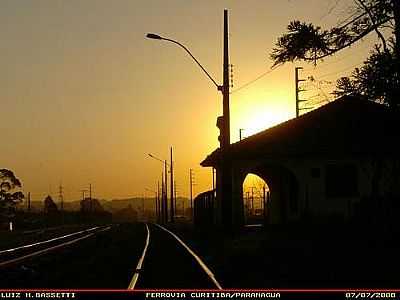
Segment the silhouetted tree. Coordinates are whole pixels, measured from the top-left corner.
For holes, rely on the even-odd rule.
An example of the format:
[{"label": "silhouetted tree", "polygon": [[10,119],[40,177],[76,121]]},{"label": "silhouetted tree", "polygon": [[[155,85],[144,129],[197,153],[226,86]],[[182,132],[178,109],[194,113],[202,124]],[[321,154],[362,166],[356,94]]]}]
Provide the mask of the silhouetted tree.
[{"label": "silhouetted tree", "polygon": [[58,208],[57,206],[51,197],[51,196],[48,195],[45,199],[44,202],[44,212],[48,214],[54,213],[58,212]]},{"label": "silhouetted tree", "polygon": [[[274,66],[297,60],[310,61],[316,62],[332,55],[354,44],[370,33],[375,32],[381,41],[381,45],[376,45],[371,55],[365,63],[364,67],[355,71],[352,78],[340,78],[337,84],[337,94],[349,93],[365,95],[370,99],[388,104],[393,108],[399,105],[397,97],[399,91],[400,77],[400,0],[354,0],[355,5],[352,9],[349,19],[327,30],[323,30],[318,26],[296,20],[291,22],[287,27],[288,33],[282,35],[278,40],[270,56],[274,61]],[[380,30],[385,27],[392,29],[392,35],[387,40]]]},{"label": "silhouetted tree", "polygon": [[398,87],[399,83],[397,76],[393,76],[396,72],[395,67],[396,63],[393,50],[383,52],[377,47],[361,68],[356,68],[351,77],[343,77],[338,79],[336,89],[334,92],[335,95],[340,96],[348,94],[365,96],[374,101],[388,104],[393,107],[399,104],[394,93]]},{"label": "silhouetted tree", "polygon": [[23,201],[24,197],[23,193],[20,191],[15,191],[16,189],[21,188],[21,184],[20,180],[16,177],[12,171],[7,169],[0,169],[0,218],[5,219],[13,217],[15,213],[15,207],[17,203]]}]

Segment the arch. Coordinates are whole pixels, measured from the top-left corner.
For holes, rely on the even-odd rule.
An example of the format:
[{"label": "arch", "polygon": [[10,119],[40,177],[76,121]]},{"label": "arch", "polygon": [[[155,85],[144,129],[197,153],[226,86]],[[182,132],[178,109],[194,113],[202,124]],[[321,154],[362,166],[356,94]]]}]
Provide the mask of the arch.
[{"label": "arch", "polygon": [[242,194],[243,201],[244,225],[256,225],[263,224],[266,216],[267,210],[266,204],[269,198],[269,192],[270,192],[268,184],[264,179],[257,175],[253,173],[248,173],[245,177],[242,184],[243,196]]},{"label": "arch", "polygon": [[240,181],[242,185],[241,201],[242,205],[243,221],[244,224],[249,224],[246,213],[245,199],[246,195],[243,186],[245,180],[248,174],[254,174],[264,181],[268,187],[268,192],[265,197],[263,217],[264,224],[281,224],[289,222],[299,216],[300,210],[298,181],[294,173],[284,166],[279,164],[261,164],[256,166],[249,166],[242,168]]}]

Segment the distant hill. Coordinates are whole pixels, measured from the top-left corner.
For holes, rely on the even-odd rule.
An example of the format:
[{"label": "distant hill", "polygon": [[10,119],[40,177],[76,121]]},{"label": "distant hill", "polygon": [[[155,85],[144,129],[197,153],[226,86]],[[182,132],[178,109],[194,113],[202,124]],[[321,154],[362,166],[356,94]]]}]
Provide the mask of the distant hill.
[{"label": "distant hill", "polygon": [[[134,209],[138,210],[142,210],[144,205],[144,210],[154,210],[155,208],[155,198],[135,198],[119,199],[115,199],[111,200],[112,206],[112,210],[117,210],[125,208],[131,205]],[[178,209],[183,207],[184,206],[186,208],[190,206],[190,200],[186,198],[182,197],[178,197],[176,200],[177,206]],[[168,198],[168,206],[170,201]]]},{"label": "distant hill", "polygon": [[[132,209],[139,211],[143,210],[143,204],[145,210],[155,210],[155,198],[144,198],[134,197],[136,198],[116,199],[108,200],[104,199],[100,199],[99,201],[104,210],[108,211],[112,213],[131,206]],[[80,200],[74,200],[72,201],[64,201],[64,209],[68,211],[80,211]],[[183,197],[178,197],[176,201],[177,205],[177,213],[183,209],[190,207],[190,199]],[[44,210],[44,201],[31,201],[31,210],[39,212]],[[25,200],[22,204],[18,205],[18,209],[27,209],[27,204]],[[56,200],[56,204],[60,209],[60,203]],[[170,202],[168,198],[168,206]]]}]

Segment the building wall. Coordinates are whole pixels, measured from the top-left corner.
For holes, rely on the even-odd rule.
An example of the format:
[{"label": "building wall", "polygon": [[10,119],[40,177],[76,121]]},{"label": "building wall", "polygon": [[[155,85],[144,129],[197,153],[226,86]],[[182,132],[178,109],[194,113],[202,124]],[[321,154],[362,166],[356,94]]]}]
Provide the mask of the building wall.
[{"label": "building wall", "polygon": [[[356,204],[365,198],[376,196],[400,196],[400,180],[399,175],[400,161],[393,159],[378,160],[374,158],[328,158],[300,159],[296,158],[288,159],[271,159],[234,161],[233,166],[232,187],[233,185],[232,206],[233,222],[237,225],[244,225],[243,182],[247,174],[252,173],[258,175],[266,181],[271,190],[271,209],[269,223],[283,223],[293,221],[308,215],[319,217],[333,216],[347,218],[353,215]],[[297,209],[292,209],[290,200],[293,195],[294,190],[297,203]],[[353,183],[349,182],[353,180],[349,173],[355,172],[355,179],[357,187],[356,191],[352,190]],[[217,201],[216,210],[220,209],[220,196],[217,189]],[[219,223],[220,217],[216,217],[216,222]],[[215,216],[221,216],[220,212]],[[328,183],[326,178],[331,179]],[[217,174],[217,184],[219,179]]]}]

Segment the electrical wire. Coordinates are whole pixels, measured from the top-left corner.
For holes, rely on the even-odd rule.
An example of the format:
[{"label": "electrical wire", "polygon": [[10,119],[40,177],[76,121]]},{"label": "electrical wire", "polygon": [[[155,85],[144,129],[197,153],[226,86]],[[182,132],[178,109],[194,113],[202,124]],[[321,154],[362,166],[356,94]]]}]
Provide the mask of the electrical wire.
[{"label": "electrical wire", "polygon": [[338,71],[327,73],[317,77],[319,78],[319,79],[331,76],[332,75],[333,75],[344,72],[348,70],[356,67],[363,63],[364,62],[360,62],[345,68]]},{"label": "electrical wire", "polygon": [[249,86],[262,78],[267,75],[273,72],[276,68],[271,68],[271,69],[261,74],[254,79],[244,84],[232,91],[231,90],[231,94],[235,93]]}]

